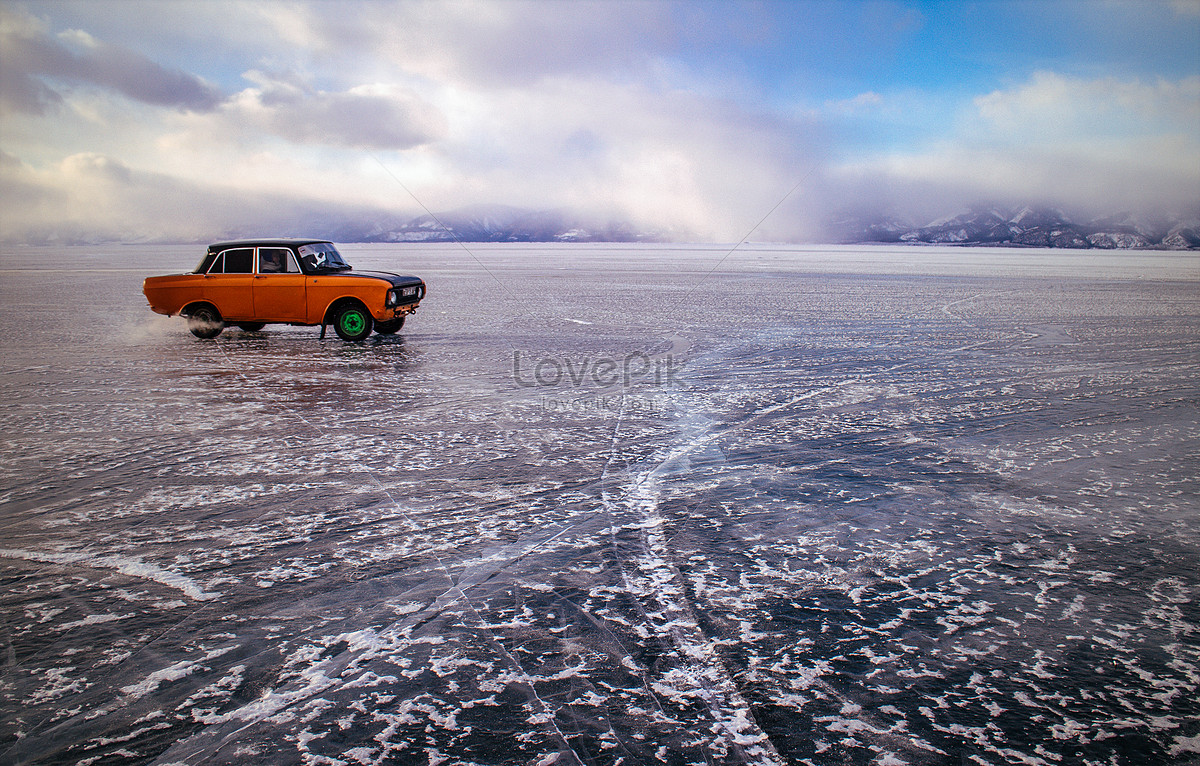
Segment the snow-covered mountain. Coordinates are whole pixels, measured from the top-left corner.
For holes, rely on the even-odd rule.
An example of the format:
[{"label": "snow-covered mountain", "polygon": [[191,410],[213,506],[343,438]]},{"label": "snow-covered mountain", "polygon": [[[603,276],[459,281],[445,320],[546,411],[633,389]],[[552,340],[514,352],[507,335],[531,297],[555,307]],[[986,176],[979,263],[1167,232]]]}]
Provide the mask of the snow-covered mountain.
[{"label": "snow-covered mountain", "polygon": [[665,231],[655,232],[640,230],[628,222],[616,219],[585,215],[564,209],[535,211],[500,205],[475,205],[447,212],[419,216],[398,227],[366,236],[364,241],[393,242],[613,242],[663,241],[669,237]]},{"label": "snow-covered mountain", "polygon": [[[1143,248],[1200,249],[1200,216],[1147,218],[1124,213],[1078,222],[1058,208],[1026,206],[1012,208],[981,205],[922,224],[894,216],[843,215],[830,226],[834,242],[892,242],[1030,247],[1125,249]],[[686,240],[688,235],[665,228],[650,231],[614,217],[607,218],[566,209],[532,210],[502,205],[474,205],[442,213],[421,215],[402,224],[374,227],[357,235],[343,236],[342,241],[405,242],[659,242]]]},{"label": "snow-covered mountain", "polygon": [[843,216],[833,227],[836,240],[846,243],[871,242],[895,242],[1029,247],[1125,249],[1141,248],[1200,249],[1200,219],[1183,217],[1148,219],[1124,213],[1079,222],[1057,208],[1025,206],[1018,208],[991,206],[975,206],[963,212],[937,219],[921,225],[895,218]]},{"label": "snow-covered mountain", "polygon": [[[703,237],[665,225],[650,227],[638,225],[620,216],[589,213],[567,209],[533,210],[504,205],[475,205],[411,218],[379,210],[297,210],[294,215],[266,226],[234,227],[191,240],[137,232],[52,231],[25,244],[95,244],[111,242],[193,242],[198,244],[254,236],[322,237],[337,242],[658,242],[703,242]],[[1187,215],[1149,217],[1122,213],[1079,222],[1057,208],[1027,206],[1010,208],[982,205],[924,223],[899,217],[858,212],[842,214],[827,226],[824,235],[805,240],[844,243],[914,243],[1071,248],[1200,250],[1200,207]]]}]

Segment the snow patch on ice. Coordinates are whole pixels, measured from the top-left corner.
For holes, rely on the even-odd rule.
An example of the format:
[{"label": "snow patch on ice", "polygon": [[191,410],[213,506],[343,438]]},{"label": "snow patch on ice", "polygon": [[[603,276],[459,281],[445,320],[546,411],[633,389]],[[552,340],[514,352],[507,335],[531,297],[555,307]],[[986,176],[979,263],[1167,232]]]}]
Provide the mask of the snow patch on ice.
[{"label": "snow patch on ice", "polygon": [[31,551],[19,549],[0,549],[0,558],[6,558],[64,565],[81,566],[100,569],[111,569],[128,576],[153,581],[181,591],[187,596],[195,600],[204,601],[217,598],[222,594],[207,591],[196,582],[183,575],[131,557],[94,555],[85,553],[60,553]]}]

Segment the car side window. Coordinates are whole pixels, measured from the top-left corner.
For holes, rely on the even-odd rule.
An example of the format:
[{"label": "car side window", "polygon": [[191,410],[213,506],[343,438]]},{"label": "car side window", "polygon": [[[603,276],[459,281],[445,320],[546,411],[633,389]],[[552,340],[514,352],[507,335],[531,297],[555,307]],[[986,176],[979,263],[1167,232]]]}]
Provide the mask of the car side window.
[{"label": "car side window", "polygon": [[248,274],[253,273],[253,259],[254,249],[246,248],[248,249],[240,249],[224,251],[224,273]]},{"label": "car side window", "polygon": [[217,255],[212,264],[206,273],[213,274],[223,273],[224,253],[222,253]]},{"label": "car side window", "polygon": [[290,250],[283,248],[258,248],[258,270],[260,274],[277,273],[285,273],[299,270],[291,267],[295,264],[289,262]]}]

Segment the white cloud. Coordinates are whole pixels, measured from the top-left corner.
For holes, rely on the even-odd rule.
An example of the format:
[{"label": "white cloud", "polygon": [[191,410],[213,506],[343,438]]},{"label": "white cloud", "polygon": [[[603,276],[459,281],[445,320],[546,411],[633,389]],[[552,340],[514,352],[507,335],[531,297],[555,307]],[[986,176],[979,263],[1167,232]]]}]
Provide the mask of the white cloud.
[{"label": "white cloud", "polygon": [[[252,10],[225,5],[223,13],[267,23],[256,67],[244,73],[245,86],[208,111],[131,111],[100,93],[65,92],[52,143],[74,159],[60,163],[45,141],[47,125],[31,117],[16,122],[4,147],[31,164],[29,184],[72,200],[72,225],[83,227],[89,209],[97,226],[145,220],[158,230],[182,218],[152,204],[162,215],[118,214],[118,204],[136,204],[137,195],[98,171],[103,163],[116,163],[165,198],[189,207],[183,188],[200,190],[199,220],[215,221],[230,209],[207,195],[253,198],[276,189],[296,204],[358,207],[407,214],[420,212],[389,172],[435,211],[489,201],[541,208],[577,207],[714,236],[741,236],[790,186],[808,151],[800,127],[709,96],[666,88],[646,78],[646,57],[671,44],[663,22],[673,6],[654,3],[563,3],[550,12],[543,3],[418,3],[400,6],[377,4],[255,4]],[[41,37],[82,50],[106,49],[104,41],[80,30],[53,36],[41,25]],[[91,167],[87,180],[80,181],[80,163]],[[213,17],[221,29],[238,23]],[[192,237],[190,223],[179,236]]]},{"label": "white cloud", "polygon": [[666,91],[646,86],[613,83],[603,79],[562,76],[517,90],[458,90],[443,103],[452,129],[437,149],[442,172],[413,189],[428,195],[431,208],[454,206],[455,198],[543,207],[571,206],[621,213],[642,222],[666,224],[703,236],[740,237],[811,167],[812,135],[807,125],[745,111],[736,104],[685,91]]},{"label": "white cloud", "polygon": [[218,118],[228,130],[241,132],[252,126],[264,132],[298,143],[378,149],[409,149],[439,139],[446,131],[445,117],[437,109],[410,90],[393,84],[362,84],[340,92],[319,91],[276,79],[253,70],[246,77],[258,83],[259,87],[247,89],[236,95]]},{"label": "white cloud", "polygon": [[519,86],[560,75],[642,69],[651,56],[676,44],[673,3],[585,0],[551,3],[523,0],[496,3],[485,0],[421,0],[402,4],[361,3],[348,7],[340,3],[269,4],[259,8],[279,36],[298,49],[318,50],[321,56],[350,67],[357,77],[367,76],[363,69],[387,61],[402,71],[452,85]]},{"label": "white cloud", "polygon": [[979,120],[974,126],[989,132],[991,138],[1011,144],[1046,141],[1065,137],[1138,136],[1155,133],[1197,134],[1200,130],[1200,75],[1171,82],[1162,78],[1152,83],[1114,78],[1086,79],[1067,77],[1053,72],[1039,71],[1026,83],[1012,90],[993,92],[975,99]]},{"label": "white cloud", "polygon": [[926,149],[855,159],[832,170],[845,196],[853,193],[871,198],[875,204],[901,211],[927,211],[980,200],[1053,203],[1095,213],[1124,209],[1177,211],[1200,204],[1200,77],[1148,82],[1110,78],[1083,79],[1042,71],[1016,87],[975,97],[957,125]]},{"label": "white cloud", "polygon": [[[222,216],[241,222],[251,208],[276,223],[290,218],[287,209],[388,211],[400,218],[421,212],[397,178],[429,209],[445,210],[476,203],[500,203],[543,209],[565,207],[629,218],[647,226],[665,226],[703,238],[735,240],[746,234],[802,176],[813,171],[811,128],[804,124],[748,113],[736,105],[697,94],[564,76],[518,89],[446,88],[432,96],[433,104],[390,86],[360,86],[341,93],[316,92],[256,73],[256,86],[233,96],[219,111],[206,114],[171,114],[151,128],[145,118],[133,120],[130,143],[112,142],[110,153],[84,152],[27,175],[44,193],[70,198],[70,227],[82,230],[89,219],[98,228],[166,234],[174,225],[183,239],[199,237],[205,226],[223,229]],[[344,106],[352,98],[398,110],[396,119],[357,125]],[[102,110],[93,118],[115,130],[122,116]],[[50,208],[23,213],[30,220],[54,218]],[[791,234],[808,222],[775,218]],[[403,119],[420,126],[415,113],[434,127],[415,129]],[[171,213],[171,204],[191,213]],[[311,126],[287,124],[312,119]]]},{"label": "white cloud", "polygon": [[202,241],[216,237],[267,234],[310,235],[314,221],[322,224],[362,216],[386,219],[386,211],[321,201],[281,186],[267,186],[258,191],[236,190],[131,168],[113,158],[91,152],[68,156],[52,167],[33,169],[6,155],[0,163],[0,183],[4,187],[5,215],[0,218],[0,241],[29,241],[127,239]]}]

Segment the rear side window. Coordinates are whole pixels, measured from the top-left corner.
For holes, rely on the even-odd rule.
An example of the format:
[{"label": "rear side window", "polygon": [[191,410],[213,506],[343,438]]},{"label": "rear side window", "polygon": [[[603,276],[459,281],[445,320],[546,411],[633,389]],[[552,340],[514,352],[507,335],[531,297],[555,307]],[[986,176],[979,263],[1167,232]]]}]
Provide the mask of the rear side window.
[{"label": "rear side window", "polygon": [[228,250],[223,252],[224,266],[224,273],[248,274],[253,273],[254,257],[254,249],[244,249]]}]

